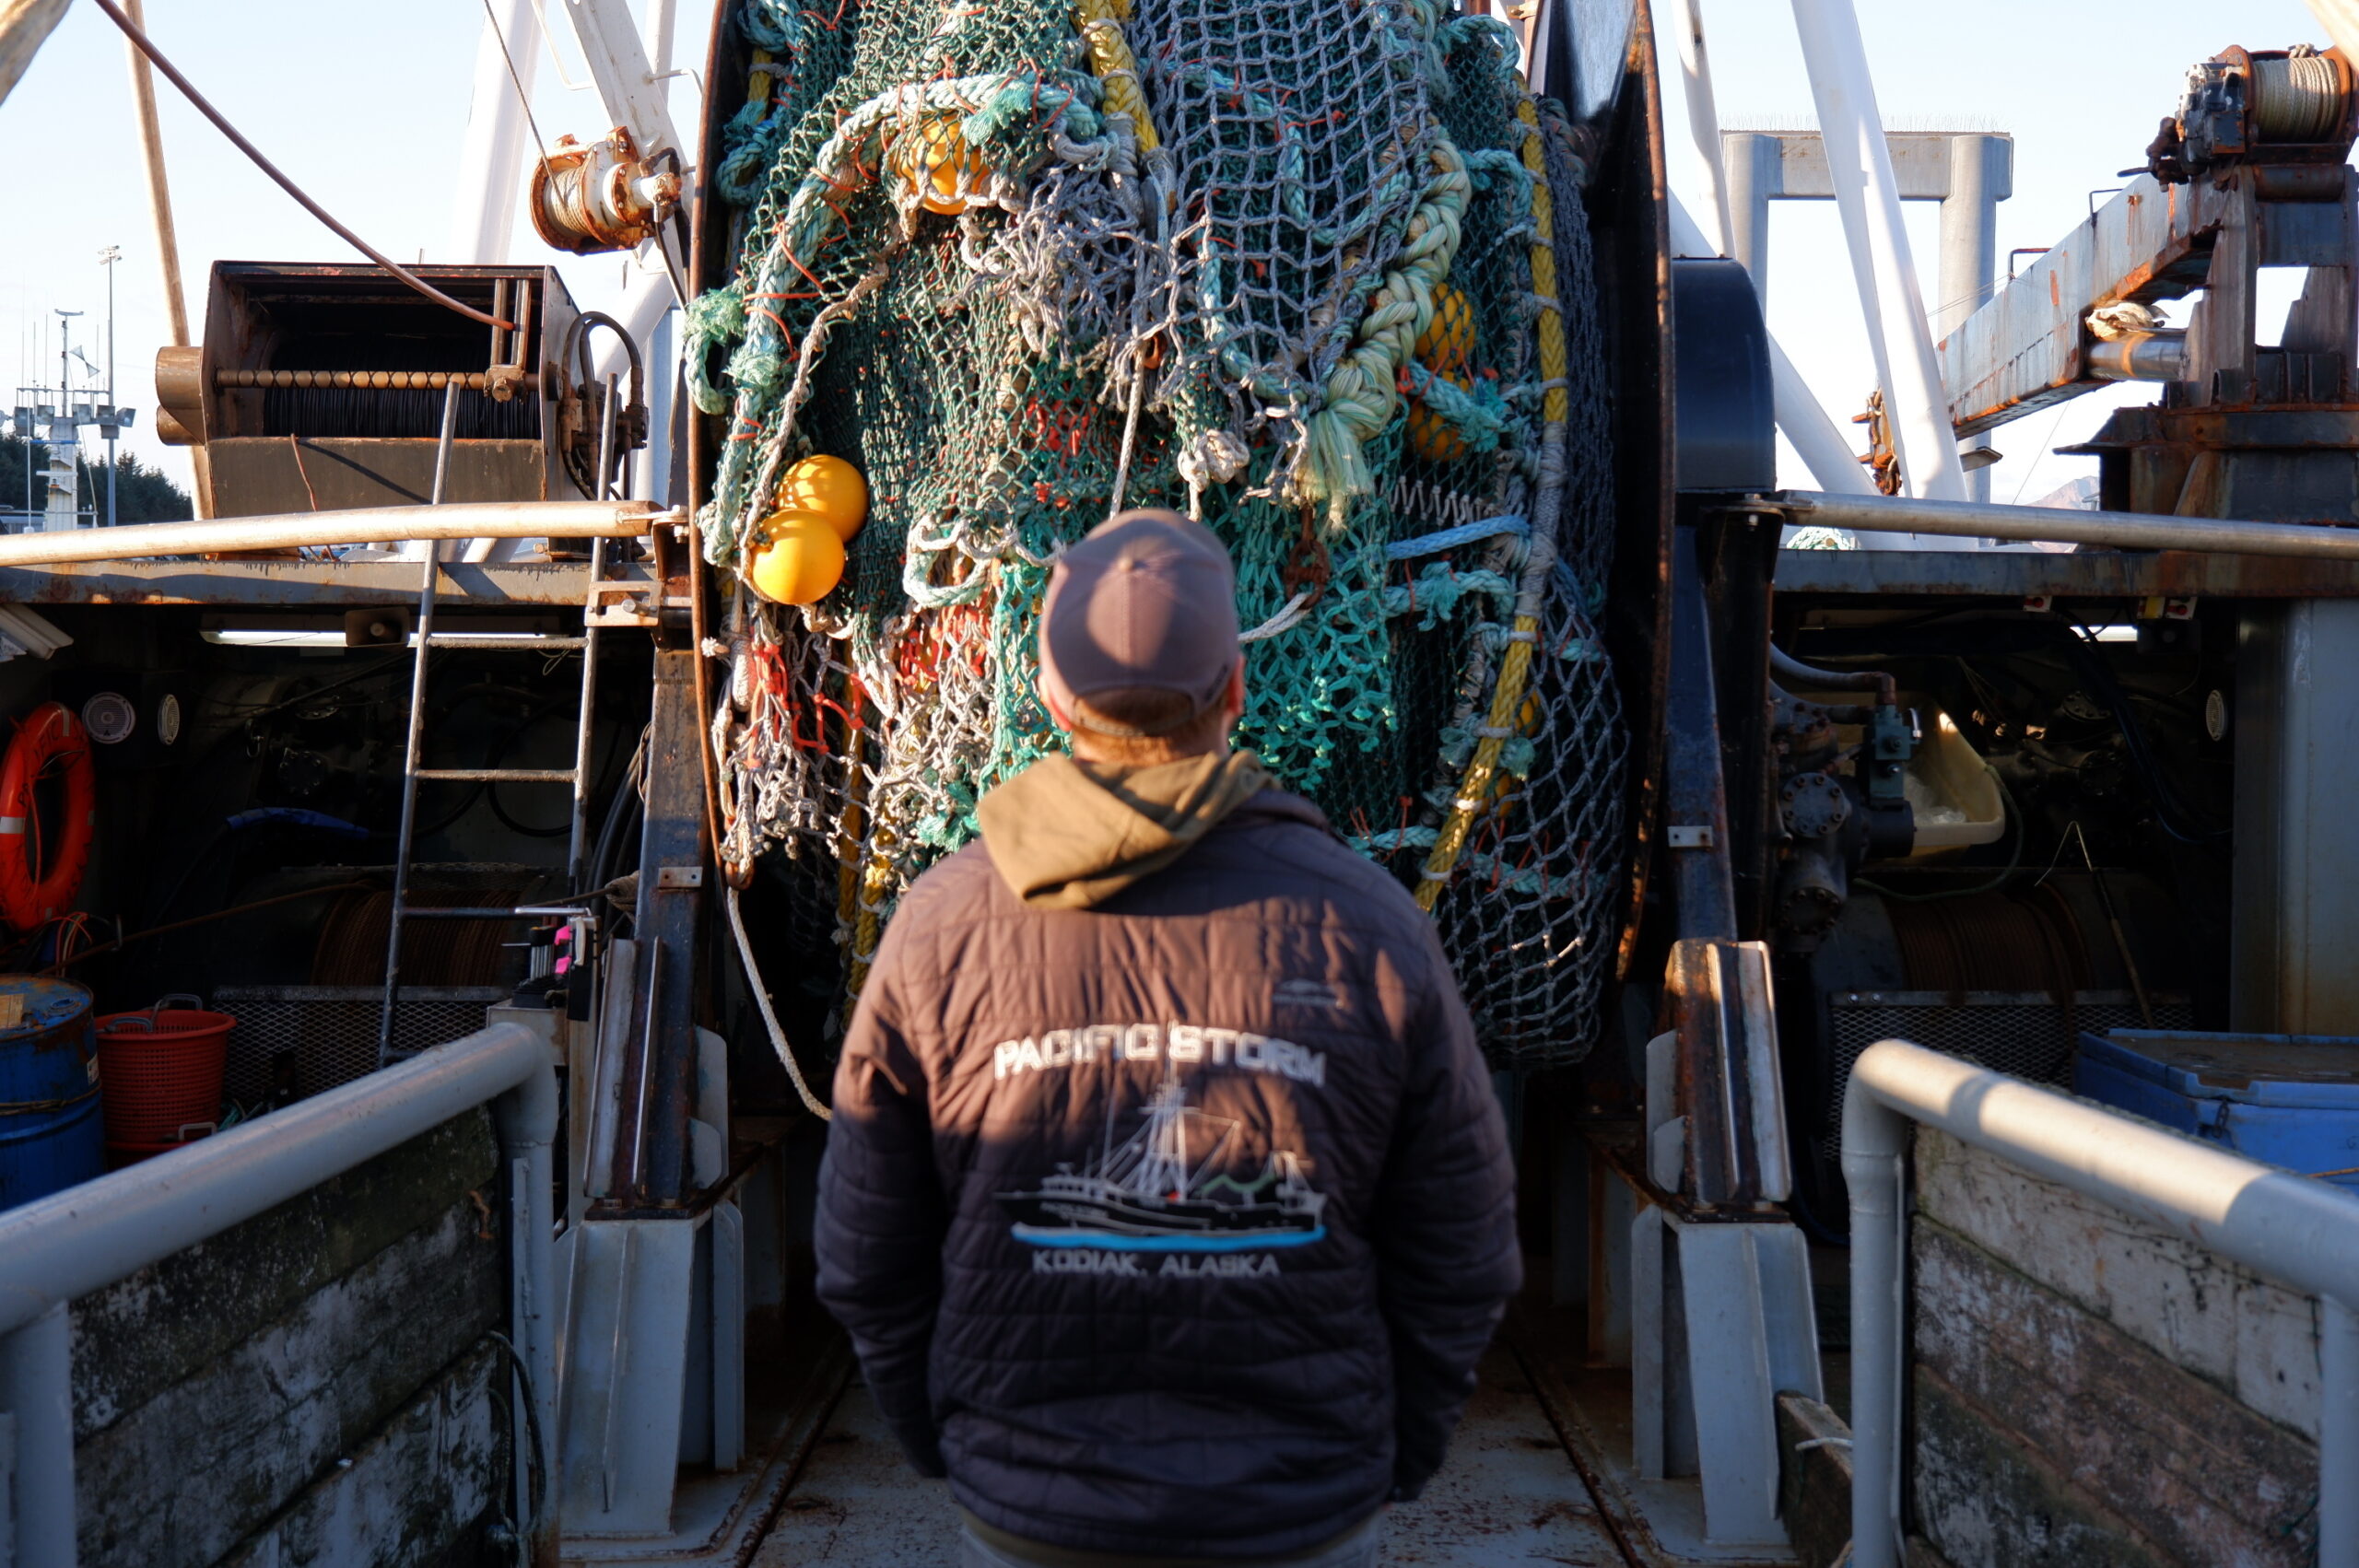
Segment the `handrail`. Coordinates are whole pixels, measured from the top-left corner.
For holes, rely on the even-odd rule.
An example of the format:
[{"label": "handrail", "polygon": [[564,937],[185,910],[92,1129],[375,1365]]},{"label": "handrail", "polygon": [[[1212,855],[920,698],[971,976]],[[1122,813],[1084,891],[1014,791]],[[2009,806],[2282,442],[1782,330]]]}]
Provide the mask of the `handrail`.
[{"label": "handrail", "polygon": [[0,535],[0,568],[260,550],[480,538],[589,537],[630,538],[651,532],[657,524],[680,522],[680,511],[658,511],[649,501],[581,501],[457,503],[393,506]]},{"label": "handrail", "polygon": [[1978,539],[2073,544],[2125,549],[2185,551],[2331,559],[2359,559],[2359,528],[2225,520],[2175,515],[1933,500],[1923,498],[1790,490],[1724,503],[1723,512],[1778,517],[1788,523],[1860,532],[1907,532]]},{"label": "handrail", "polygon": [[[0,1408],[16,1415],[16,1561],[29,1568],[73,1568],[76,1539],[66,1306],[73,1301],[253,1217],[487,1102],[493,1102],[511,1190],[523,1201],[514,1217],[513,1335],[543,1433],[557,1430],[550,1153],[557,1123],[558,1097],[550,1049],[536,1035],[518,1024],[501,1023],[245,1125],[0,1214]],[[554,1562],[554,1474],[544,1490],[549,1517],[534,1519],[534,1561]]]},{"label": "handrail", "polygon": [[2359,1196],[1905,1041],[1886,1040],[1872,1046],[1855,1061],[1844,1097],[1842,1165],[1850,1188],[1852,1219],[1853,1558],[1854,1568],[1896,1568],[1902,1337],[1900,1170],[1908,1120],[1932,1126],[2024,1169],[2232,1259],[2289,1288],[2322,1298],[2319,1525],[2319,1568],[2359,1568]]}]

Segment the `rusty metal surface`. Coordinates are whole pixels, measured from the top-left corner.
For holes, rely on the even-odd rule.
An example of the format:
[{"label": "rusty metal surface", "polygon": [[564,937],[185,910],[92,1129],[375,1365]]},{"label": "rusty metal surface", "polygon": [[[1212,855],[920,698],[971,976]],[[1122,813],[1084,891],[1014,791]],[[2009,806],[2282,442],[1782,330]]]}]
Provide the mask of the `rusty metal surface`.
[{"label": "rusty metal surface", "polygon": [[1654,857],[1670,685],[1672,548],[1676,507],[1674,432],[1675,369],[1671,333],[1671,241],[1660,64],[1649,13],[1640,6],[1630,19],[1625,81],[1604,158],[1592,165],[1612,171],[1589,191],[1590,222],[1597,240],[1601,316],[1614,372],[1615,486],[1620,520],[1604,628],[1634,740],[1628,777],[1628,895],[1616,948],[1616,979],[1626,977],[1636,958]]},{"label": "rusty metal surface", "polygon": [[1595,1367],[1586,1364],[1584,1327],[1578,1308],[1543,1308],[1521,1303],[1513,1309],[1501,1337],[1517,1353],[1546,1418],[1563,1442],[1590,1494],[1602,1504],[1602,1524],[1626,1550],[1621,1558],[1574,1559],[1575,1563],[1618,1562],[1649,1568],[1680,1568],[1708,1563],[1722,1568],[1770,1568],[1797,1562],[1790,1550],[1716,1545],[1706,1539],[1699,1483],[1693,1477],[1648,1481],[1635,1474],[1630,1370],[1625,1366]]},{"label": "rusty metal surface", "polygon": [[[270,559],[203,562],[176,560],[132,561],[0,569],[0,603],[192,605],[297,607],[370,607],[414,602],[418,592],[418,564],[397,561],[350,563]],[[443,565],[438,582],[438,603],[457,605],[557,605],[579,608],[588,596],[587,566],[578,562],[484,565],[453,562]],[[633,564],[613,569],[608,585],[646,590],[652,580],[642,565]]]},{"label": "rusty metal surface", "polygon": [[[1416,1503],[1396,1506],[1388,1517],[1381,1561],[1388,1565],[1426,1564],[1439,1568],[1520,1568],[1535,1562],[1572,1568],[1622,1568],[1625,1562],[1513,1354],[1495,1348],[1482,1363],[1478,1385],[1441,1469]],[[750,1568],[800,1568],[821,1563],[845,1568],[910,1568],[957,1562],[957,1515],[945,1483],[921,1478],[908,1468],[863,1385],[847,1389]]]},{"label": "rusty metal surface", "polygon": [[[516,265],[430,265],[422,274],[447,288],[523,319],[526,329],[509,363],[486,365],[506,351],[469,329],[459,333],[375,267],[351,264],[222,261],[213,265],[201,351],[170,351],[158,362],[158,399],[181,428],[204,446],[199,511],[207,516],[424,502],[430,493],[436,443],[431,435],[405,439],[357,427],[349,435],[271,421],[272,400],[294,391],[277,386],[279,372],[322,366],[400,373],[415,385],[420,374],[481,376],[496,403],[509,369],[536,373],[555,357],[578,312],[555,268]],[[570,498],[573,492],[557,461],[537,381],[519,406],[544,408],[539,432],[455,442],[451,495],[483,499]]]},{"label": "rusty metal surface", "polygon": [[2142,173],[2091,217],[2048,249],[1996,297],[1957,327],[1940,347],[1943,384],[1953,390],[1952,415],[1960,436],[1978,432],[2094,388],[2083,353],[2082,321],[2093,307],[2122,299],[2144,302],[2178,298],[2201,287],[2208,274],[2212,240],[2248,196],[2206,183],[2164,186]]},{"label": "rusty metal surface", "polygon": [[[370,390],[442,390],[454,382],[466,390],[483,392],[494,386],[496,379],[490,372],[414,371],[401,370],[321,370],[224,369],[216,372],[215,385],[224,388],[347,388]],[[527,373],[513,383],[528,390],[537,389],[537,377]]]},{"label": "rusty metal surface", "polygon": [[[218,516],[229,517],[427,504],[434,491],[437,443],[428,439],[325,437],[322,438],[216,438],[208,443]],[[550,465],[544,442],[534,439],[475,439],[453,441],[443,497],[451,502],[573,499],[571,489],[553,492],[548,477]]]},{"label": "rusty metal surface", "polygon": [[1781,550],[1774,586],[1782,594],[1947,596],[2004,598],[2131,599],[2151,597],[2312,598],[2359,597],[2359,563],[2176,551],[2055,553]]},{"label": "rusty metal surface", "polygon": [[617,125],[605,138],[584,146],[567,134],[536,162],[526,205],[537,232],[551,248],[580,255],[634,248],[653,237],[676,207],[682,190],[677,157],[662,151],[652,159],[641,158],[628,129]]}]

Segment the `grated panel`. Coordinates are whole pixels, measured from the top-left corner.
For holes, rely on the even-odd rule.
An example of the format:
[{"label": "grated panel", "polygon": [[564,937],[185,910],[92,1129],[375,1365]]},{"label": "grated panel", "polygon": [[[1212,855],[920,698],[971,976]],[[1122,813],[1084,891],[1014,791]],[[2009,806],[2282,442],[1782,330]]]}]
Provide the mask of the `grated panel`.
[{"label": "grated panel", "polygon": [[[223,987],[213,993],[212,1005],[240,1020],[230,1036],[224,1089],[227,1099],[250,1107],[267,1101],[286,1059],[290,1059],[296,1094],[305,1098],[375,1071],[382,991],[370,987]],[[461,1037],[483,1027],[486,1009],[509,1000],[509,989],[499,987],[418,988],[404,988],[396,1005],[393,1042],[397,1058]]]},{"label": "grated panel", "polygon": [[[1950,992],[1837,993],[1831,1000],[1832,1091],[1817,1141],[1822,1154],[1830,1159],[1839,1155],[1842,1105],[1852,1066],[1868,1047],[1885,1039],[1897,1038],[2031,1082],[2069,1088],[2078,1033],[2146,1027],[2133,995],[2126,992],[2082,992],[2068,1011],[2045,993],[1967,992],[1962,1000]],[[2192,1011],[2184,998],[2153,996],[2154,1028],[2192,1028]]]}]

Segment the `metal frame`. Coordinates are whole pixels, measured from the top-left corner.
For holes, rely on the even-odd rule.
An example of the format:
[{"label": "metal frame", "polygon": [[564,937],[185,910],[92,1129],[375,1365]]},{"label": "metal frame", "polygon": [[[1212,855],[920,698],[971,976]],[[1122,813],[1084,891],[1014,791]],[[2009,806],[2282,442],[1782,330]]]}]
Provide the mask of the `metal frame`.
[{"label": "metal frame", "polygon": [[[261,606],[283,609],[375,608],[403,603],[417,593],[418,571],[408,562],[233,558],[204,562],[167,559],[53,564],[36,568],[0,568],[0,603],[14,604],[91,604]],[[581,606],[588,591],[586,568],[578,561],[475,563],[443,561],[435,585],[439,603],[464,607]],[[611,563],[603,586],[617,594],[646,595],[655,584],[645,562]]]},{"label": "metal frame", "polygon": [[[75,1568],[76,1534],[68,1307],[71,1302],[250,1219],[487,1102],[494,1104],[511,1196],[522,1206],[511,1215],[511,1328],[542,1433],[556,1432],[557,1323],[552,1266],[551,1149],[559,1113],[554,1064],[546,1043],[517,1024],[497,1024],[395,1067],[262,1118],[0,1215],[0,1409],[13,1423],[17,1458],[12,1483],[15,1536],[10,1561],[23,1568]],[[546,1451],[551,1506],[531,1523],[534,1568],[556,1568],[557,1456]]]},{"label": "metal frame", "polygon": [[[1990,298],[1995,287],[1997,205],[2013,194],[2013,146],[2011,134],[1995,132],[1885,132],[1901,202],[1932,201],[1941,205],[1939,295],[1931,312],[1936,334],[1944,334]],[[1822,135],[1816,131],[1722,130],[1719,136],[1729,191],[1731,252],[1746,266],[1766,301],[1769,213],[1772,200],[1835,200],[1836,193]]]},{"label": "metal frame", "polygon": [[1786,549],[1777,560],[1776,588],[1781,598],[1802,595],[1838,597],[1925,596],[1974,597],[2015,601],[2048,599],[2135,601],[2201,598],[2305,599],[2359,596],[2359,562],[2323,562],[2296,558],[2176,551],[2071,553]]},{"label": "metal frame", "polygon": [[2041,1178],[2102,1202],[2321,1301],[2318,1568],[2359,1568],[2359,1196],[1903,1041],[1886,1040],[1864,1051],[1854,1066],[1844,1102],[1844,1171],[1850,1188],[1853,1433],[1852,1561],[1856,1568],[1896,1568],[1902,1560],[1899,1507],[1905,1244],[1901,1168],[1911,1121],[1938,1128]]}]

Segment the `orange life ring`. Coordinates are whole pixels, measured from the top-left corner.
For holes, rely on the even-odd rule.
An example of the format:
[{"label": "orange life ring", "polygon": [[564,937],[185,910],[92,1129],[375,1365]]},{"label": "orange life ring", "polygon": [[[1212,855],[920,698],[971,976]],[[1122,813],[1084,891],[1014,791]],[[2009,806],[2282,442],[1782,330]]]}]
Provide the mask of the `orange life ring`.
[{"label": "orange life ring", "polygon": [[[71,907],[85,873],[95,833],[95,772],[86,731],[70,708],[52,701],[34,709],[20,725],[0,765],[0,918],[18,931],[29,931]],[[35,786],[62,757],[64,761],[65,806],[62,841],[53,848],[42,844],[45,872],[35,881],[33,843],[40,829]]]}]

